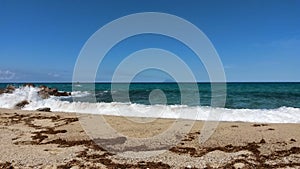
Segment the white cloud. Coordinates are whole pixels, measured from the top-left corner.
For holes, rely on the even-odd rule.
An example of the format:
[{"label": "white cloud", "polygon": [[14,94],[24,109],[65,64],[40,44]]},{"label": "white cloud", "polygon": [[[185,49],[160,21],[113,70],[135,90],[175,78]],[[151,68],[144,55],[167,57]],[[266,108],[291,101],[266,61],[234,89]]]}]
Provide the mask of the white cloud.
[{"label": "white cloud", "polygon": [[59,77],[60,75],[56,73],[48,73],[49,76],[55,77]]},{"label": "white cloud", "polygon": [[0,80],[10,80],[14,78],[15,77],[15,73],[8,70],[0,70]]}]

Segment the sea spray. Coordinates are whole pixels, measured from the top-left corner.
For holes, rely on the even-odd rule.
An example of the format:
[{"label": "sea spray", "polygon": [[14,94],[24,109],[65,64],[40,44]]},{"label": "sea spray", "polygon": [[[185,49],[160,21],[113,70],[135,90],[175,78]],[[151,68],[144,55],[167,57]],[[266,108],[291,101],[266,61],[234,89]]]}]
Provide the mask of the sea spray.
[{"label": "sea spray", "polygon": [[52,96],[46,99],[42,99],[38,94],[39,88],[31,87],[21,87],[16,89],[13,93],[5,93],[0,95],[0,107],[12,109],[20,101],[26,100],[30,103],[24,106],[23,110],[35,110],[42,107],[49,107],[53,111],[87,113],[108,115],[125,116],[150,117],[161,118],[180,118],[198,120],[207,120],[209,113],[220,114],[220,119],[211,119],[209,120],[230,121],[259,122],[264,123],[300,123],[300,108],[286,107],[282,107],[274,109],[241,109],[219,108],[215,108],[208,106],[198,106],[176,105],[148,105],[133,103],[128,103],[112,102],[108,103],[102,102],[95,103],[83,102],[78,102],[66,101],[74,97],[92,97],[88,91],[80,91],[72,92],[72,96],[64,97],[60,97]]}]

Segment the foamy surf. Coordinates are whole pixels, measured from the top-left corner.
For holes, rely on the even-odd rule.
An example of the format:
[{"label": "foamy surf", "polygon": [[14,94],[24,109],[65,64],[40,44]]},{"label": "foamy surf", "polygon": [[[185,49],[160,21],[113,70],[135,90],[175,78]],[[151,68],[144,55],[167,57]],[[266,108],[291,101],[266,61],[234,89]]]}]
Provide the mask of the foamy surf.
[{"label": "foamy surf", "polygon": [[[12,109],[19,102],[26,100],[30,103],[21,109],[28,110],[35,110],[44,107],[49,107],[52,111],[65,112],[87,113],[107,115],[126,116],[143,117],[166,118],[179,118],[195,120],[208,120],[231,121],[253,122],[266,123],[300,123],[300,108],[282,107],[275,109],[238,109],[218,108],[214,108],[206,106],[196,106],[174,105],[147,105],[131,103],[120,103],[116,102],[106,103],[98,103],[78,102],[62,101],[60,97],[52,96],[47,99],[42,99],[38,94],[39,88],[29,87],[21,87],[16,89],[13,93],[5,93],[0,96],[0,107]],[[86,92],[75,91],[77,92],[72,92],[72,97],[85,97],[91,94],[85,91]]]}]

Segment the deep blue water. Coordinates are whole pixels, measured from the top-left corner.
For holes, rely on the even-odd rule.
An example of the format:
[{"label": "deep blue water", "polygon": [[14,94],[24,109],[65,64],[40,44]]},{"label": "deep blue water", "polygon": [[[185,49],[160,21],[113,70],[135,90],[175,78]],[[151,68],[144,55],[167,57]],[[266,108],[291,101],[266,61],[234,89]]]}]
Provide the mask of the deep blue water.
[{"label": "deep blue water", "polygon": [[[154,95],[154,103],[156,104],[165,103],[169,105],[178,105],[182,104],[192,106],[199,105],[199,99],[197,99],[196,95],[200,94],[200,106],[211,106],[211,83],[197,83],[197,91],[190,87],[188,83],[180,85],[185,86],[183,90],[180,90],[179,84],[173,83],[133,83],[129,85],[129,91],[125,88],[126,84],[116,84],[116,88],[111,91],[111,84],[107,83],[97,83],[95,86],[95,95],[98,102],[110,102],[115,101],[112,96],[120,102],[127,102],[124,94],[129,93],[129,102],[150,105],[149,96],[151,92],[156,89],[163,91],[165,97],[161,97],[161,95]],[[272,109],[282,107],[291,107],[300,108],[300,83],[227,83],[226,103],[224,107],[238,109],[242,108],[255,109]],[[62,91],[72,91],[72,83],[35,83],[35,86],[44,85],[57,88]],[[92,92],[91,88],[92,84],[76,84],[76,90]],[[81,98],[76,98],[77,101],[81,101],[90,102],[92,95],[88,95]],[[6,83],[1,83],[0,88],[5,88],[8,84]],[[182,101],[181,96],[184,94],[189,97]],[[18,83],[13,85],[18,86],[23,85]],[[64,99],[72,101],[69,97]]]}]

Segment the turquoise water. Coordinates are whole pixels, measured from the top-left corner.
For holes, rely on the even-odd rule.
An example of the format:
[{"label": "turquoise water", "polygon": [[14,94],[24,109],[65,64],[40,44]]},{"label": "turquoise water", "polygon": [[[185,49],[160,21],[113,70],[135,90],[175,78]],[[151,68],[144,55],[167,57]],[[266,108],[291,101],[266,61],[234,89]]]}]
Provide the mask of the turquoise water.
[{"label": "turquoise water", "polygon": [[[225,107],[232,109],[273,109],[283,107],[289,107],[300,108],[300,83],[228,83],[227,86],[226,102]],[[195,95],[200,94],[200,106],[211,106],[211,87],[210,83],[197,83],[198,88],[196,91],[188,86],[192,84],[182,84],[186,86],[183,91],[179,91],[179,85],[175,83],[133,83],[129,85],[129,97],[131,103],[135,103],[147,105],[151,104],[149,99],[150,92],[156,89],[162,90],[165,96],[160,99],[160,97],[155,98],[157,104],[164,103],[168,105],[180,105],[182,104],[190,106],[199,106],[199,101]],[[97,102],[104,102],[109,103],[115,101],[112,96],[113,95],[119,101],[127,102],[125,95],[128,91],[125,87],[125,84],[117,84],[115,89],[111,90],[111,84],[107,83],[97,83],[95,86],[95,94]],[[36,83],[35,86],[44,85],[57,88],[62,91],[72,91],[72,83]],[[76,90],[85,91],[92,94],[91,84],[76,84]],[[88,102],[92,102],[92,95],[85,95],[76,99],[77,101]],[[181,97],[183,93],[189,97],[182,101]],[[5,88],[8,84],[6,83],[0,84],[0,88]],[[72,98],[60,98],[63,100],[72,101]],[[18,86],[23,85],[18,83],[12,85]]]}]

